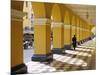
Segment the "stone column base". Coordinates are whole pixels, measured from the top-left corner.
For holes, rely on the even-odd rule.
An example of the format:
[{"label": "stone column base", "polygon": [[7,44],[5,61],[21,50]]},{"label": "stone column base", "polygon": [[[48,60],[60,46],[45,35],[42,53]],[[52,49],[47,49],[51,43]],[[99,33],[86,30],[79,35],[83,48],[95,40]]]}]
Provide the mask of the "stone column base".
[{"label": "stone column base", "polygon": [[82,44],[79,42],[81,41],[77,42],[78,45]]},{"label": "stone column base", "polygon": [[28,73],[27,72],[27,66],[25,64],[21,64],[14,67],[11,67],[11,75],[22,74]]},{"label": "stone column base", "polygon": [[64,45],[64,49],[72,50],[71,49],[71,45]]},{"label": "stone column base", "polygon": [[44,55],[46,54],[34,54],[31,59],[32,61],[36,61],[45,62],[51,62],[53,59],[53,54],[51,53],[49,54]]},{"label": "stone column base", "polygon": [[80,40],[79,43],[82,44],[83,42],[84,41]]},{"label": "stone column base", "polygon": [[65,52],[64,48],[53,48],[52,51],[54,54],[61,54],[65,53],[64,50]]}]

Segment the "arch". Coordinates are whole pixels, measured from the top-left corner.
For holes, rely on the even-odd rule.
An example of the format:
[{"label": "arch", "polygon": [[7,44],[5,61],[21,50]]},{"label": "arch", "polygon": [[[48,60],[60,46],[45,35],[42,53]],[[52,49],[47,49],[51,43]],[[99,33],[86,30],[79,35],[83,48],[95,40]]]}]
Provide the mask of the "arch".
[{"label": "arch", "polygon": [[64,24],[70,24],[70,18],[71,16],[67,10],[65,13],[64,20]]},{"label": "arch", "polygon": [[23,10],[23,12],[27,13],[26,14],[23,18],[23,27],[24,31],[27,30],[31,29],[32,27],[33,22],[34,14],[32,10],[32,5],[30,1],[24,1]]},{"label": "arch", "polygon": [[47,18],[51,19],[52,9],[54,4],[52,3],[45,3],[46,16]]},{"label": "arch", "polygon": [[71,19],[70,21],[71,17],[70,12],[69,10],[66,10],[64,17],[64,48],[67,49],[71,49],[71,25],[70,23]]},{"label": "arch", "polygon": [[11,74],[15,73],[13,74],[27,73],[27,68],[23,61],[23,29],[22,31],[23,27],[23,15],[24,17],[25,13],[23,13],[23,1],[11,1]]},{"label": "arch", "polygon": [[18,10],[23,11],[23,1],[11,1],[11,9],[15,9]]},{"label": "arch", "polygon": [[[53,52],[58,54],[63,52],[64,44],[64,36],[63,38],[64,32],[64,26],[63,26],[61,12],[60,5],[56,4],[54,4],[52,8],[51,14],[51,18],[53,27],[52,32],[53,30]],[[58,37],[59,37],[59,38],[58,39]],[[58,40],[59,40],[59,41],[58,42]]]},{"label": "arch", "polygon": [[[56,4],[52,3],[45,3],[46,17],[52,20],[53,18],[54,20],[57,14],[57,18],[55,19],[60,18],[60,23],[62,21],[63,23],[64,18],[65,14],[64,16],[66,9],[65,5],[61,4],[58,4],[54,3]],[[58,21],[59,23],[59,20],[55,20],[53,21]],[[55,16],[55,14],[56,14],[56,15]],[[52,17],[51,18],[51,16],[52,16]]]},{"label": "arch", "polygon": [[80,27],[79,20],[80,22],[78,15],[77,17],[77,23],[76,21],[77,25],[76,32],[77,40],[79,43],[80,37]]},{"label": "arch", "polygon": [[75,35],[76,35],[76,20],[75,22],[76,16],[75,17],[74,13],[72,13],[71,26],[71,33],[72,37],[71,38]]},{"label": "arch", "polygon": [[46,16],[46,12],[44,3],[40,2],[32,2],[32,7],[34,14],[34,18],[45,18]]},{"label": "arch", "polygon": [[55,22],[61,22],[62,20],[61,16],[61,12],[60,8],[58,4],[54,4],[52,9],[51,16],[52,16],[52,20]]},{"label": "arch", "polygon": [[[34,14],[34,52],[32,57],[32,61],[43,61],[52,60],[52,58],[51,46],[50,37],[51,29],[50,24],[50,18],[48,18],[47,16],[47,12],[48,10],[46,8],[46,3],[42,2],[32,2],[32,7]],[[50,17],[50,15],[48,16]]]},{"label": "arch", "polygon": [[72,14],[72,18],[71,25],[75,25],[75,16],[76,15]]},{"label": "arch", "polygon": [[[18,51],[17,53],[21,55],[18,56],[15,54],[15,51],[23,49],[22,45],[23,45],[21,39],[23,39],[23,36],[21,35],[21,31],[18,31],[19,35],[18,34],[14,34],[17,33],[15,29],[19,28],[19,29],[21,29],[22,22],[15,21],[11,20],[11,38],[13,39],[11,40],[11,65],[12,67],[18,64],[18,63],[21,63],[22,61],[18,61],[15,59],[16,57],[17,56],[17,59],[20,58],[19,60],[24,60],[22,59],[23,52]],[[20,2],[20,1],[11,1],[11,9],[13,9],[15,11],[16,9],[17,11],[21,11],[22,12],[23,11],[23,1]],[[15,18],[17,17],[18,14],[14,14],[15,12],[12,11],[11,15],[12,14],[12,18],[13,18],[13,16],[16,16]],[[18,42],[18,40],[16,40],[17,38],[14,38],[15,36],[20,37]],[[16,44],[20,45],[20,47],[17,47]],[[17,24],[19,24],[18,26]],[[14,14],[14,15],[13,14]],[[20,14],[19,14],[20,15]],[[22,53],[22,54],[21,54]],[[21,57],[21,58],[20,58]]]}]

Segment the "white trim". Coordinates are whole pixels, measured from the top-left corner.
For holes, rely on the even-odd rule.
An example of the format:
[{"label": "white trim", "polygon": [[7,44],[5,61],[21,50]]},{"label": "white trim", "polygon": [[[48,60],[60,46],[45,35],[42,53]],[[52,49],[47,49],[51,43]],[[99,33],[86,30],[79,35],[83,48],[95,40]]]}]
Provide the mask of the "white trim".
[{"label": "white trim", "polygon": [[19,21],[23,21],[23,17],[27,14],[25,13],[24,12],[13,9],[11,9],[11,20]]},{"label": "white trim", "polygon": [[61,22],[53,22],[50,24],[54,27],[62,27],[63,25],[63,23]]},{"label": "white trim", "polygon": [[15,18],[13,18],[12,16],[11,20],[17,21],[21,21],[22,23],[23,19]]},{"label": "white trim", "polygon": [[89,32],[89,29],[86,30]]},{"label": "white trim", "polygon": [[85,31],[89,31],[89,30],[84,28],[80,28],[80,30]]},{"label": "white trim", "polygon": [[83,29],[84,28],[80,28],[81,32]]},{"label": "white trim", "polygon": [[85,31],[87,30],[83,28],[83,31]]},{"label": "white trim", "polygon": [[80,28],[81,27],[77,27],[78,31]]},{"label": "white trim", "polygon": [[73,25],[72,24],[72,29],[75,29],[77,27]]},{"label": "white trim", "polygon": [[50,24],[57,25],[63,25],[63,23],[61,22],[53,22]]},{"label": "white trim", "polygon": [[84,27],[83,29],[82,27],[82,31],[85,31]]},{"label": "white trim", "polygon": [[34,18],[34,25],[49,25],[50,24],[50,20],[47,18]]},{"label": "white trim", "polygon": [[64,29],[70,29],[71,25],[64,25]]},{"label": "white trim", "polygon": [[90,31],[88,29],[84,29],[84,31]]}]

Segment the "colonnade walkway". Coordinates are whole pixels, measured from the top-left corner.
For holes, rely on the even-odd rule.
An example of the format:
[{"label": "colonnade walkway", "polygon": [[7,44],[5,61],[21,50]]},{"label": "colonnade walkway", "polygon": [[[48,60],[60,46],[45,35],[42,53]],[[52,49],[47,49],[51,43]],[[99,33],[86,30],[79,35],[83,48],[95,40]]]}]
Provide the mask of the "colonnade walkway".
[{"label": "colonnade walkway", "polygon": [[53,61],[51,63],[41,62],[31,61],[32,52],[31,51],[33,50],[24,50],[24,61],[27,66],[28,72],[29,73],[39,73],[54,72],[58,72],[71,71],[88,70],[92,70],[96,68],[95,64],[96,66],[95,60],[96,62],[95,56],[96,58],[95,52],[96,54],[95,41],[96,43],[95,38],[93,39],[88,41],[82,44],[77,46],[76,50],[65,50],[65,54],[53,54]]}]

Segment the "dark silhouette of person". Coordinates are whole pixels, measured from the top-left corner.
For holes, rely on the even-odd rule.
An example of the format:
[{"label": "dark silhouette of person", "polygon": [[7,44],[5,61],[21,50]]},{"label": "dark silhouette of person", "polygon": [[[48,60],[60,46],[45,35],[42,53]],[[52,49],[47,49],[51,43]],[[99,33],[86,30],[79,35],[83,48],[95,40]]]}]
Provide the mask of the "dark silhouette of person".
[{"label": "dark silhouette of person", "polygon": [[75,50],[77,42],[77,39],[75,35],[74,35],[72,39],[72,43],[74,50]]}]

